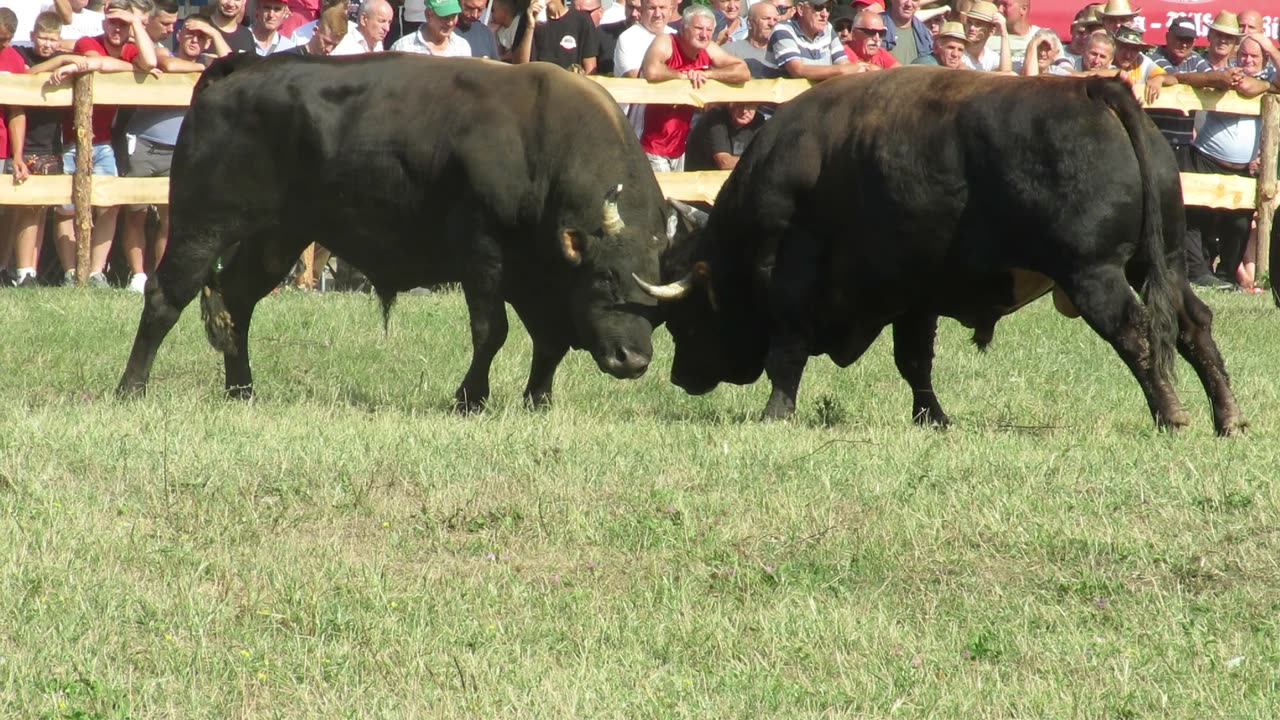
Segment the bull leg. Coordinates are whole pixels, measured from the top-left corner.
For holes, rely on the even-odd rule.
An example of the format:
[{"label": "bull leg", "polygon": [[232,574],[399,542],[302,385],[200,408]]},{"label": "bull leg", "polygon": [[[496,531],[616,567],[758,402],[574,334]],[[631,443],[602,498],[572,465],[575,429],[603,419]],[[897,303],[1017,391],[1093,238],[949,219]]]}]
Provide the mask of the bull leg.
[{"label": "bull leg", "polygon": [[135,339],[127,364],[117,388],[117,395],[124,397],[145,392],[152,366],[159,347],[186,307],[196,295],[215,262],[220,249],[219,243],[175,234],[167,252],[156,271],[148,281],[144,294],[144,305]]},{"label": "bull leg", "polygon": [[912,418],[916,424],[947,427],[951,421],[938,403],[932,384],[932,365],[934,357],[937,322],[937,315],[913,314],[898,319],[893,325],[894,358],[901,377],[908,383],[912,393]]},{"label": "bull leg", "polygon": [[554,376],[559,364],[568,351],[569,347],[568,343],[559,343],[539,340],[535,338],[533,342],[533,353],[528,383],[523,394],[526,405],[536,409],[542,409],[550,406]]},{"label": "bull leg", "polygon": [[1155,375],[1150,345],[1150,319],[1147,309],[1138,299],[1119,269],[1106,268],[1065,279],[1062,286],[1085,320],[1101,337],[1111,344],[1133,374],[1146,398],[1153,418],[1159,428],[1179,428],[1189,424],[1189,418],[1169,383]]},{"label": "bull leg", "polygon": [[777,420],[790,418],[795,411],[799,385],[809,356],[807,346],[799,336],[772,337],[765,361],[766,372],[772,384],[771,393],[763,414],[763,420]]},{"label": "bull leg", "polygon": [[1183,306],[1179,314],[1179,334],[1177,344],[1179,352],[1196,372],[1210,400],[1213,413],[1215,429],[1218,435],[1227,436],[1242,432],[1248,425],[1235,400],[1223,359],[1211,334],[1212,312],[1188,287],[1183,292]]},{"label": "bull leg", "polygon": [[253,398],[253,387],[248,338],[253,314],[257,303],[277,286],[296,257],[301,243],[289,244],[286,238],[277,236],[241,244],[239,251],[227,263],[219,276],[219,290],[230,327],[230,345],[223,348],[226,392],[229,398],[245,400]]},{"label": "bull leg", "polygon": [[489,395],[489,375],[492,361],[505,342],[508,330],[508,323],[503,300],[495,283],[464,282],[463,287],[470,318],[470,326],[473,349],[472,361],[455,395],[455,410],[468,413],[482,410]]}]

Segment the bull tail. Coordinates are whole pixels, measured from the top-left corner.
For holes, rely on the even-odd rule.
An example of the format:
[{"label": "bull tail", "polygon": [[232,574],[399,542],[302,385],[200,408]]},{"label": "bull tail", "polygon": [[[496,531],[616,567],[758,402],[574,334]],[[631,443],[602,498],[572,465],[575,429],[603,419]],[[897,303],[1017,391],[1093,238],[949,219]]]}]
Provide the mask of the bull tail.
[{"label": "bull tail", "polygon": [[1119,119],[1130,139],[1140,170],[1142,200],[1142,223],[1140,242],[1147,268],[1140,294],[1150,317],[1149,344],[1153,371],[1159,380],[1171,383],[1174,376],[1178,327],[1178,309],[1181,299],[1177,281],[1179,276],[1170,265],[1164,234],[1162,205],[1154,179],[1153,159],[1149,152],[1145,130],[1146,118],[1129,87],[1116,80],[1095,80],[1088,84],[1090,96],[1105,103]]},{"label": "bull tail", "polygon": [[233,329],[233,323],[229,312],[226,307],[221,291],[217,288],[215,282],[202,288],[200,295],[201,316],[204,323],[207,337],[210,344],[213,348],[226,354],[233,354],[237,352]]}]

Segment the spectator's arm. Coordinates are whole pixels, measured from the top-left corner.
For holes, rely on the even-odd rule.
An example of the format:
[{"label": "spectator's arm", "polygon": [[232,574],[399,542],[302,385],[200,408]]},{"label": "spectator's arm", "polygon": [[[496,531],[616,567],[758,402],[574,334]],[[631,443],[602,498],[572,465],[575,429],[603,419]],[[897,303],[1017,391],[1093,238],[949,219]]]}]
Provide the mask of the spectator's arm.
[{"label": "spectator's arm", "polygon": [[1251,33],[1246,36],[1256,41],[1270,60],[1273,66],[1280,68],[1280,52],[1267,34],[1259,33]]},{"label": "spectator's arm", "polygon": [[[997,12],[995,18],[996,29],[1001,41],[1000,59],[997,71],[1003,73],[1013,73],[1012,63],[1010,44],[1007,29],[1007,24],[1005,16],[1001,13]],[[1032,61],[1036,61],[1033,56]]]},{"label": "spectator's arm", "polygon": [[512,50],[512,64],[523,64],[531,61],[533,39],[536,29],[536,20],[544,5],[543,0],[532,0],[529,5],[522,21],[523,32],[517,31],[517,37]]},{"label": "spectator's arm", "polygon": [[1265,93],[1272,88],[1272,83],[1262,79],[1250,77],[1242,74],[1233,84],[1232,87],[1240,96],[1247,98],[1251,98],[1256,97]]},{"label": "spectator's arm", "polygon": [[73,22],[74,16],[69,0],[54,0],[53,6],[55,11],[58,15],[64,25],[69,25]]},{"label": "spectator's arm", "polygon": [[1023,66],[1021,74],[1025,77],[1031,77],[1038,76],[1039,72],[1038,51],[1041,44],[1049,41],[1048,37],[1040,33],[1036,33],[1034,37],[1030,40],[1025,52]]},{"label": "spectator's arm", "polygon": [[847,59],[832,65],[808,65],[798,58],[790,60],[783,64],[783,70],[789,77],[819,81],[847,74],[854,74],[860,71],[859,66],[849,63]]},{"label": "spectator's arm", "polygon": [[206,68],[206,66],[198,62],[175,57],[168,55],[158,58],[159,69],[166,73],[194,73],[203,72]]},{"label": "spectator's arm", "polygon": [[[729,135],[728,122],[727,116],[723,116],[724,122],[717,122],[709,127],[707,138],[711,154],[711,158],[717,169],[722,170],[732,170],[738,162],[739,158],[732,154],[732,142]],[[704,117],[704,121],[710,121],[710,117]]]},{"label": "spectator's arm", "polygon": [[1231,88],[1231,80],[1229,71],[1213,71],[1198,73],[1181,73],[1174,75],[1179,83],[1190,87],[1226,90]]},{"label": "spectator's arm", "polygon": [[741,84],[750,80],[750,71],[744,60],[728,53],[717,44],[713,42],[706,48],[713,66],[704,72],[706,78],[732,84]]},{"label": "spectator's arm", "polygon": [[594,74],[597,68],[597,58],[593,56],[594,57],[584,57],[581,64],[584,74]]},{"label": "spectator's arm", "polygon": [[28,73],[32,74],[37,73],[50,72],[64,65],[76,62],[81,56],[77,55],[63,54],[44,61],[28,69]]},{"label": "spectator's arm", "polygon": [[669,34],[663,34],[654,38],[645,55],[641,67],[642,76],[651,83],[683,78],[685,75],[668,67],[666,63],[671,57],[673,53],[673,37]]},{"label": "spectator's arm", "polygon": [[213,28],[210,24],[199,18],[192,17],[184,20],[184,27],[199,33],[211,41],[210,54],[216,57],[224,57],[231,54],[231,50],[222,33]]},{"label": "spectator's arm", "polygon": [[147,72],[158,68],[156,49],[147,30],[146,23],[147,15],[130,10],[116,9],[108,12],[106,16],[109,19],[113,18],[126,19],[131,23],[133,30],[133,40],[138,50],[138,54],[133,60],[133,66],[140,71]]},{"label": "spectator's arm", "polygon": [[20,185],[24,183],[30,174],[24,160],[24,152],[26,125],[26,117],[25,108],[20,106],[9,106],[8,111],[8,123],[9,141],[13,167],[13,175],[12,180],[14,185]]}]

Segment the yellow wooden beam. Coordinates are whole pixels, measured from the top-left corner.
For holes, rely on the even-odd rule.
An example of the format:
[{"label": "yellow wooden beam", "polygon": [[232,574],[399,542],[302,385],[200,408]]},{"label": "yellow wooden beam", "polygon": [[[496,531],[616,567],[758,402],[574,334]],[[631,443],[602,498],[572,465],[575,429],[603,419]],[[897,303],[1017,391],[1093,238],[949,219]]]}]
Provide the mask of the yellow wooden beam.
[{"label": "yellow wooden beam", "polygon": [[[180,73],[164,74],[159,78],[143,73],[96,73],[94,80],[94,102],[99,104],[172,106],[181,107],[189,105],[194,85],[200,75],[196,73]],[[31,75],[16,75],[8,74],[0,76],[0,105],[70,107],[72,95],[70,81],[57,86],[49,83],[49,72]]]}]

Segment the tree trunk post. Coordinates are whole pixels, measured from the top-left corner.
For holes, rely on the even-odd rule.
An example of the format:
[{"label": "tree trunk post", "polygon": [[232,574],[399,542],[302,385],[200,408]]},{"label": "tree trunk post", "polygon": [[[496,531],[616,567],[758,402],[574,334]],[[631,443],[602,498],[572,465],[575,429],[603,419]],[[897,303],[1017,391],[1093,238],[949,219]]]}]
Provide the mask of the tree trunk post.
[{"label": "tree trunk post", "polygon": [[75,74],[73,89],[73,117],[76,147],[76,165],[72,180],[72,202],[74,206],[74,216],[76,248],[76,279],[78,285],[85,286],[90,273],[91,253],[91,237],[93,222],[91,202],[93,142],[92,113],[93,107],[93,72]]}]

